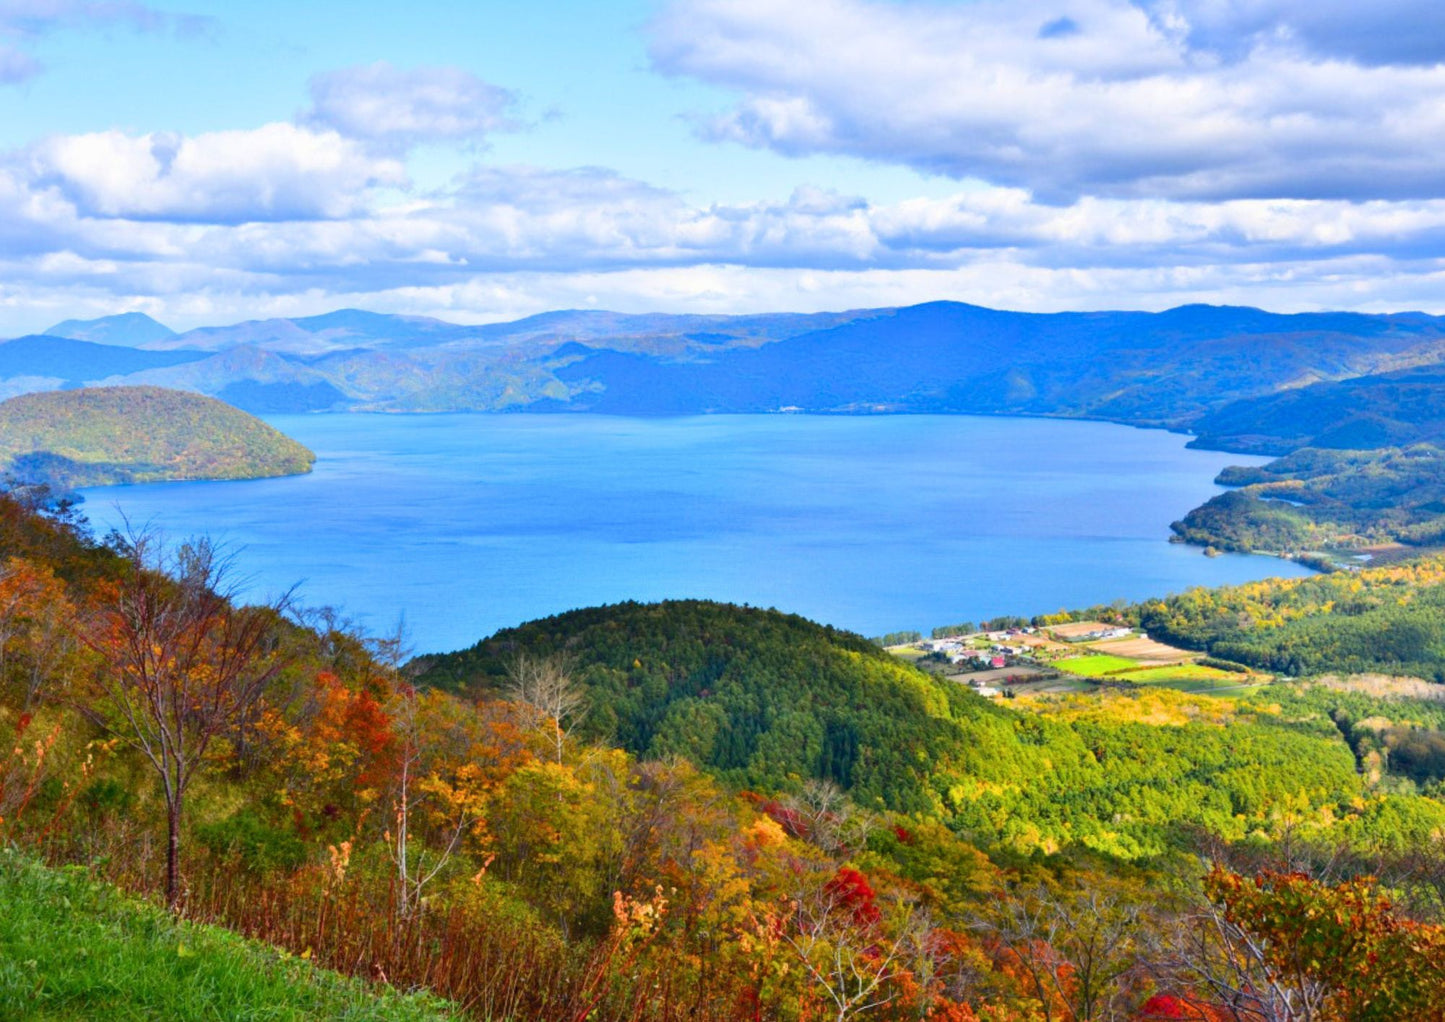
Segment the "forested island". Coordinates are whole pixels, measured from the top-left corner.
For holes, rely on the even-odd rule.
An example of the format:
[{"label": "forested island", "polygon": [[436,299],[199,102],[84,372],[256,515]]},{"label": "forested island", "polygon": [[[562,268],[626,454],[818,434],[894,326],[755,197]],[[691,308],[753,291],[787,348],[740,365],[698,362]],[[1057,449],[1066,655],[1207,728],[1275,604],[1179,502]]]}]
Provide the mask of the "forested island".
[{"label": "forested island", "polygon": [[993,699],[899,659],[866,639],[780,612],[693,600],[584,609],[502,631],[463,651],[409,658],[399,638],[370,638],[333,612],[233,601],[229,563],[204,541],[164,548],[145,533],[94,540],[72,516],[27,505],[23,493],[0,496],[0,762],[0,888],[11,905],[0,932],[0,1003],[35,1017],[154,1014],[159,1003],[197,1017],[281,1010],[362,1018],[895,1020],[1256,1019],[1261,995],[1313,998],[1317,1019],[1438,1018],[1445,999],[1445,843],[1445,653],[1439,560],[1253,585],[1035,619],[1040,625],[1103,618],[1250,668],[1249,684],[1227,694],[1191,694],[1145,677]]},{"label": "forested island", "polygon": [[310,472],[315,454],[248,413],[203,395],[151,386],[89,388],[28,394],[0,402],[0,469],[13,480],[24,485],[43,485],[61,493],[81,487],[178,480],[250,479]]}]

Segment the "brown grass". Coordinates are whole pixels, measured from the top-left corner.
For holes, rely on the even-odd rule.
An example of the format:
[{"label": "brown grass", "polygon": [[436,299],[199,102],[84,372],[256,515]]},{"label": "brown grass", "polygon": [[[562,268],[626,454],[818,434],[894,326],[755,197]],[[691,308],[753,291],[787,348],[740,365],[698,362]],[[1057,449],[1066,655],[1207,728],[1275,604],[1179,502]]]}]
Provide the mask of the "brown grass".
[{"label": "brown grass", "polygon": [[1170,646],[1149,638],[1140,637],[1128,639],[1112,640],[1089,644],[1090,649],[1102,654],[1149,662],[1155,666],[1165,666],[1184,662],[1198,658],[1200,654]]}]

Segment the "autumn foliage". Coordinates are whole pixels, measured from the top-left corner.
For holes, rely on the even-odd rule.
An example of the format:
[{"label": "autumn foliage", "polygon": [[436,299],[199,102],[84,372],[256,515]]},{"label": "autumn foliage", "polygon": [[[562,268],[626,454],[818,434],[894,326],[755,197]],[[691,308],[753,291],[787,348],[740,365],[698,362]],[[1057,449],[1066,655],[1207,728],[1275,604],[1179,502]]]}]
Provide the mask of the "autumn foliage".
[{"label": "autumn foliage", "polygon": [[[144,893],[166,895],[178,913],[228,926],[333,968],[404,988],[429,987],[476,1019],[660,1022],[688,1020],[951,1022],[1273,1022],[1442,1018],[1445,941],[1440,925],[1399,908],[1386,884],[1360,875],[1325,884],[1302,872],[1204,866],[1190,853],[1129,864],[1077,849],[1053,854],[985,843],[940,816],[863,807],[835,782],[803,777],[750,794],[680,754],[642,758],[571,725],[607,710],[590,704],[564,659],[519,662],[512,686],[454,693],[418,686],[392,647],[369,638],[331,614],[293,615],[284,606],[244,607],[216,584],[207,562],[168,562],[104,548],[0,496],[0,840]],[[1055,712],[1097,728],[1114,703],[1059,704]],[[1146,705],[1173,726],[1186,709],[1162,695]],[[992,716],[1043,748],[1046,727]],[[957,791],[938,798],[992,798],[999,793]],[[1020,803],[994,800],[996,814],[1004,820]],[[1229,723],[1224,709],[1199,727]]]}]

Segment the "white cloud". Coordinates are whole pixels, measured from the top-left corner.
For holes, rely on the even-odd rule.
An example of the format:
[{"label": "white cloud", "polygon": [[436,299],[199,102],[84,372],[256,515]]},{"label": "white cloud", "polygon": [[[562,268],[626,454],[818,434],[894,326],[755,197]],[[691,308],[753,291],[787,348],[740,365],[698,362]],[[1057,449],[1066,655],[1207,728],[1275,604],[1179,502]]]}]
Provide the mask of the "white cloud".
[{"label": "white cloud", "polygon": [[300,118],[303,123],[334,130],[345,136],[403,149],[418,143],[438,141],[477,141],[490,132],[514,129],[517,125],[508,113],[516,101],[512,94],[456,67],[424,67],[408,70],[382,62],[332,71],[314,76],[310,85],[312,105]]},{"label": "white cloud", "polygon": [[50,189],[70,200],[81,217],[228,223],[340,217],[357,213],[367,190],[380,185],[404,185],[408,179],[400,162],[369,155],[356,143],[333,132],[317,132],[287,124],[270,124],[253,130],[212,132],[191,137],[158,133],[134,136],[115,131],[53,137],[39,142],[15,158],[36,190]]},{"label": "white cloud", "polygon": [[831,308],[951,298],[1030,309],[1164,306],[1194,300],[1246,302],[1285,309],[1321,306],[1439,308],[1445,248],[1445,201],[1246,199],[1218,202],[1086,197],[1065,205],[1042,204],[1022,187],[965,188],[950,196],[880,203],[818,187],[800,187],[787,200],[705,205],[604,169],[480,165],[441,191],[401,194],[383,186],[404,182],[403,166],[337,134],[282,124],[251,130],[187,136],[103,134],[52,137],[0,160],[0,335],[16,331],[16,306],[28,298],[47,320],[70,292],[77,309],[158,307],[180,323],[355,305],[476,319],[539,311],[549,305],[712,310]]},{"label": "white cloud", "polygon": [[[1405,30],[1390,9],[1426,5],[1395,0],[1381,8],[1278,0],[985,0],[970,4],[890,3],[883,0],[674,0],[651,26],[654,66],[742,93],[736,107],[706,122],[709,136],[790,154],[838,153],[914,167],[925,172],[1019,186],[1056,202],[1084,195],[1181,198],[1406,198],[1445,195],[1445,19],[1436,12]],[[1437,59],[1369,60],[1358,51],[1365,40],[1418,29]]]}]

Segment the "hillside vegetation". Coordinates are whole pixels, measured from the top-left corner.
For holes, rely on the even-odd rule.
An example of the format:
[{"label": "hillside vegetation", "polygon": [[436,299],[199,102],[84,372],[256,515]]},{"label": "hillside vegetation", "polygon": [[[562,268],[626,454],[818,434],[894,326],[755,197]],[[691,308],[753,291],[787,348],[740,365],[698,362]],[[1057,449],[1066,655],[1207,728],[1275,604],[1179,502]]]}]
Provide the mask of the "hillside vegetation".
[{"label": "hillside vegetation", "polygon": [[1041,712],[993,702],[903,663],[860,638],[775,612],[692,601],[648,605],[630,604],[572,612],[499,633],[466,652],[426,659],[421,683],[496,694],[507,686],[509,662],[566,655],[593,708],[581,727],[596,740],[612,740],[645,760],[679,755],[731,785],[767,791],[795,789],[807,779],[835,784],[861,806],[942,822],[988,847],[1029,852],[1077,844],[1126,859],[1165,853],[1173,829],[1186,824],[1239,840],[1291,801],[1310,812],[1342,813],[1362,793],[1351,755],[1332,727],[1301,730],[1297,721],[1259,708],[1239,713],[1218,702],[1207,712],[1168,691],[1101,696],[1100,713]]},{"label": "hillside vegetation", "polygon": [[1227,406],[1194,424],[1200,435],[1190,446],[1284,455],[1262,468],[1228,467],[1216,481],[1241,490],[1214,498],[1175,524],[1175,532],[1187,541],[1226,550],[1343,551],[1385,543],[1435,546],[1445,540],[1445,415],[1445,372],[1434,366],[1317,384]]},{"label": "hillside vegetation", "polygon": [[309,471],[315,457],[309,450],[245,412],[200,395],[151,387],[108,387],[23,395],[0,403],[0,461],[9,475],[28,484],[43,483],[59,490],[88,486],[190,479],[238,479],[295,474]]},{"label": "hillside vegetation", "polygon": [[1261,669],[1299,676],[1338,672],[1369,672],[1414,676],[1445,683],[1445,558],[1437,556],[1401,564],[1296,579],[1272,579],[1219,589],[1192,589],[1180,595],[1144,602],[1125,614],[1155,637]]},{"label": "hillside vegetation", "polygon": [[[885,1022],[1049,1022],[1059,1019],[1257,1018],[1228,1012],[1259,989],[1310,990],[1320,1022],[1346,1022],[1367,1002],[1388,1018],[1439,1019],[1445,1000],[1445,802],[1445,720],[1436,701],[1338,684],[1273,686],[1241,698],[1208,698],[1148,687],[993,701],[895,660],[858,637],[780,613],[694,601],[595,608],[513,628],[460,653],[402,666],[399,641],[368,639],[331,612],[230,602],[226,562],[202,541],[164,549],[144,535],[97,543],[75,524],[0,493],[0,846],[24,850],[0,854],[0,990],[26,1014],[208,1017],[376,1017],[379,1005],[294,959],[445,997],[469,1017],[490,1022],[801,1022],[823,1018]],[[1430,622],[1445,565],[1184,597],[1109,613],[1160,616],[1204,642],[1258,637],[1245,619],[1330,663],[1330,621]],[[294,957],[174,925],[162,913],[32,861],[85,868],[93,878],[168,904],[175,915],[260,939]],[[1439,660],[1428,641],[1395,652],[1401,663]]]}]

